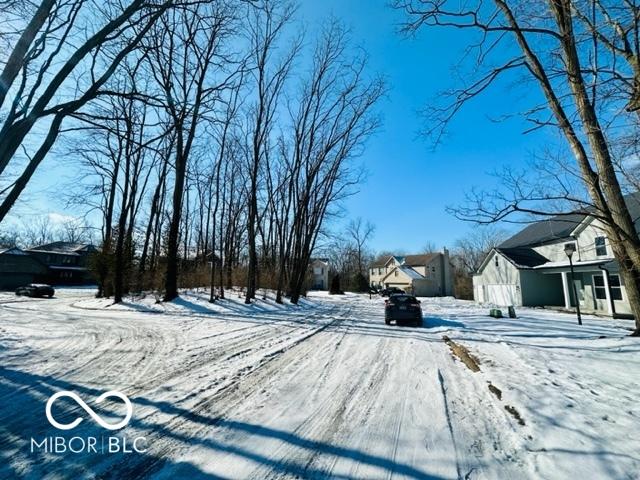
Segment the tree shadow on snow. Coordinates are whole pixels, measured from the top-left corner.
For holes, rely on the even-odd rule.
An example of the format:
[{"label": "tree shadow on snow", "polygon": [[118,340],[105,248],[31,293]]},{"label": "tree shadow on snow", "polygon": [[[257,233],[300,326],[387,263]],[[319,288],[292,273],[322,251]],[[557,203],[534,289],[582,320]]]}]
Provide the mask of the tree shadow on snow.
[{"label": "tree shadow on snow", "polygon": [[[54,418],[61,423],[69,423],[79,416],[84,420],[71,431],[58,430],[51,426],[45,417],[45,405],[49,397],[57,391],[66,390],[75,392],[103,417],[121,418],[121,403],[98,408],[93,400],[109,388],[97,389],[51,377],[0,367],[0,478],[41,478],[47,475],[56,475],[62,478],[83,478],[88,475],[103,478],[144,478],[163,475],[167,478],[215,479],[222,478],[206,472],[191,463],[167,458],[170,454],[198,444],[212,452],[235,456],[259,468],[264,467],[278,474],[303,478],[353,478],[348,476],[337,476],[294,457],[288,458],[272,457],[245,447],[247,443],[258,445],[265,440],[276,440],[291,447],[317,455],[348,459],[361,464],[378,468],[390,475],[395,474],[412,479],[438,480],[442,478],[409,465],[353,448],[316,440],[288,431],[209,414],[216,402],[206,401],[197,411],[187,410],[170,403],[133,395],[129,397],[134,406],[134,414],[128,426],[116,432],[100,429],[75,402],[59,400],[55,403]],[[149,448],[146,453],[110,454],[59,454],[47,455],[40,451],[30,452],[30,438],[65,437],[109,436],[110,435],[131,437],[146,436]],[[136,410],[142,407],[163,414],[161,420],[152,421],[153,415],[136,416]],[[256,440],[238,445],[233,443],[234,435],[249,436]],[[211,434],[212,429],[221,430],[219,435]]]},{"label": "tree shadow on snow", "polygon": [[457,321],[444,319],[440,317],[425,316],[423,319],[423,323],[422,326],[426,328],[437,328],[441,327],[450,328],[465,328],[465,324]]}]

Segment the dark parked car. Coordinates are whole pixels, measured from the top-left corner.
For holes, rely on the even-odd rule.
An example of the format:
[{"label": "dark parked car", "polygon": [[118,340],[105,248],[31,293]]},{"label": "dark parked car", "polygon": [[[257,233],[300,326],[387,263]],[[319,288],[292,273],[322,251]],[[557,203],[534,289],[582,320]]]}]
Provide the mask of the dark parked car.
[{"label": "dark parked car", "polygon": [[422,311],[420,301],[414,296],[403,294],[393,294],[385,302],[385,323],[389,326],[394,319],[398,325],[399,324],[405,322],[410,323],[416,327],[422,324]]},{"label": "dark parked car", "polygon": [[54,288],[49,285],[43,284],[29,284],[29,285],[18,287],[15,292],[18,296],[22,295],[32,297],[53,297],[55,292]]},{"label": "dark parked car", "polygon": [[390,295],[397,294],[403,294],[406,292],[405,291],[397,287],[389,287],[383,289],[379,291],[379,294],[384,297],[389,297]]}]

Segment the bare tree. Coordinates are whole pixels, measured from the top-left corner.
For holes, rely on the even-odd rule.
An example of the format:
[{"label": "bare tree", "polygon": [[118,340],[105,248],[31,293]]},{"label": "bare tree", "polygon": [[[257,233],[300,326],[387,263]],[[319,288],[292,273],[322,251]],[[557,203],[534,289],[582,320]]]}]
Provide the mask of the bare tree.
[{"label": "bare tree", "polygon": [[346,232],[353,247],[356,257],[357,273],[362,275],[366,274],[366,264],[365,260],[366,254],[366,244],[372,237],[375,231],[375,226],[367,220],[366,222],[360,217],[359,217],[349,222],[346,228]]},{"label": "bare tree", "polygon": [[75,218],[64,221],[57,230],[58,232],[57,237],[62,241],[73,243],[91,243],[93,238],[92,229],[83,218]]},{"label": "bare tree", "polygon": [[[467,76],[472,81],[446,95],[451,103],[429,109],[432,132],[439,138],[450,119],[471,99],[483,93],[506,73],[523,75],[522,84],[536,83],[543,95],[544,103],[535,105],[524,113],[535,129],[549,127],[557,129],[565,139],[574,159],[579,180],[588,202],[581,196],[551,194],[545,191],[524,189],[516,183],[509,202],[494,202],[495,209],[480,207],[480,215],[469,219],[487,223],[501,220],[515,211],[535,214],[564,213],[586,210],[603,222],[615,256],[618,261],[636,324],[634,335],[640,335],[640,240],[627,206],[612,151],[617,129],[624,125],[637,133],[640,77],[637,60],[640,47],[637,41],[640,21],[636,2],[550,0],[535,2],[493,0],[490,4],[479,0],[462,4],[454,1],[398,0],[394,4],[408,13],[407,32],[425,27],[467,29],[478,33],[480,39],[469,48],[476,53],[475,72]],[[563,212],[550,212],[543,204],[550,201],[564,205]],[[480,194],[474,198],[476,205],[487,205]]]},{"label": "bare tree", "polygon": [[[222,2],[198,4],[188,8],[168,12],[154,28],[152,33],[144,43],[150,70],[158,86],[158,94],[175,136],[173,151],[173,187],[166,256],[166,267],[164,300],[168,301],[178,297],[178,272],[180,236],[186,179],[189,161],[199,128],[216,101],[221,90],[225,89],[232,74],[224,67],[226,41],[232,33],[233,17],[230,7]],[[215,67],[219,69],[217,78],[212,75]]]},{"label": "bare tree", "polygon": [[[213,208],[210,213],[212,222],[210,258],[211,263],[210,286],[210,302],[214,302],[217,296],[214,291],[216,278],[216,269],[218,258],[222,259],[222,234],[225,209],[224,201],[225,195],[223,183],[226,170],[222,169],[223,164],[229,163],[228,148],[235,125],[241,103],[240,95],[244,82],[244,75],[240,74],[234,86],[230,88],[228,99],[225,103],[224,114],[219,124],[215,138],[217,144],[218,152],[212,177],[214,181],[213,190],[215,197],[213,201]],[[222,264],[220,264],[219,276],[219,296],[224,298],[224,292],[222,278]],[[216,259],[216,251],[221,253]]]},{"label": "bare tree", "polygon": [[29,247],[33,247],[53,242],[56,235],[56,227],[51,220],[49,215],[41,215],[29,220],[24,220],[20,228],[21,232],[20,236],[25,245]]},{"label": "bare tree", "polygon": [[248,255],[247,284],[245,303],[250,303],[255,296],[257,283],[258,254],[256,246],[259,186],[258,182],[265,164],[265,159],[269,153],[269,140],[274,124],[275,117],[279,103],[291,66],[299,47],[299,43],[295,43],[281,59],[273,61],[284,28],[290,20],[294,10],[291,4],[275,0],[266,0],[261,4],[249,7],[249,37],[254,65],[251,72],[255,82],[257,99],[250,112],[250,141],[248,158],[249,186],[248,192],[249,198],[247,221]]},{"label": "bare tree", "polygon": [[463,238],[456,241],[452,254],[459,267],[470,274],[476,272],[485,258],[487,254],[505,240],[507,236],[504,230],[499,229],[491,225],[489,226],[475,229]]},{"label": "bare tree", "polygon": [[[0,127],[0,172],[5,183],[0,208],[0,222],[4,219],[57,139],[64,118],[75,113],[98,95],[124,59],[135,50],[157,20],[178,4],[172,0],[161,1],[133,0],[125,4],[115,0],[98,3],[85,0],[45,0],[34,10],[11,49],[0,76],[0,108],[2,112],[2,123]],[[33,143],[29,136],[36,124],[48,120],[47,132],[34,152],[29,152]],[[21,171],[15,180],[7,181],[5,172],[11,164]],[[26,166],[22,166],[21,150],[26,154]],[[77,74],[77,82],[68,81],[81,70],[87,74]]]},{"label": "bare tree", "polygon": [[379,126],[379,118],[373,109],[386,90],[381,78],[369,80],[365,76],[366,58],[348,55],[348,34],[337,22],[331,22],[325,28],[314,52],[311,70],[301,89],[296,108],[292,108],[293,130],[289,167],[291,174],[290,187],[293,193],[289,264],[289,283],[288,292],[292,302],[296,303],[301,295],[309,262],[324,221],[335,205],[353,192],[353,188],[361,179],[359,170],[350,165],[349,160],[358,155],[364,143]]},{"label": "bare tree", "polygon": [[438,251],[436,244],[432,241],[427,241],[420,250],[420,253],[427,254],[434,253]]}]

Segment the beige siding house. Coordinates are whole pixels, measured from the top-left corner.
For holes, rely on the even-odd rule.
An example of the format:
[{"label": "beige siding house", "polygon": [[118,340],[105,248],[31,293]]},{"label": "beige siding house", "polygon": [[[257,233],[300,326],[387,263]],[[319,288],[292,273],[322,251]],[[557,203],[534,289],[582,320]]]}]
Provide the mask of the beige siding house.
[{"label": "beige siding house", "polygon": [[448,251],[446,249],[441,253],[435,253],[420,255],[394,256],[384,257],[370,266],[369,273],[369,281],[371,286],[376,288],[397,287],[417,296],[453,296],[453,280]]},{"label": "beige siding house", "polygon": [[[586,214],[579,213],[555,217],[530,225],[489,253],[473,278],[475,301],[502,306],[547,306],[573,310],[578,303],[582,311],[613,316],[626,316],[631,314],[624,284],[619,273],[619,266],[615,259],[602,224],[596,217]],[[626,198],[637,229],[640,225],[640,193]],[[568,243],[574,244],[576,250],[573,255],[574,275],[572,279],[569,260],[564,250]]]}]

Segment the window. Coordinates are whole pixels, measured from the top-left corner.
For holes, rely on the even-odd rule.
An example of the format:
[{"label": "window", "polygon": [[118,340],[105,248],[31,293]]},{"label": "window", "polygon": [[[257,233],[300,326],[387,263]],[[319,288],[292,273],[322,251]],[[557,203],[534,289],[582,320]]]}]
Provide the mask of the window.
[{"label": "window", "polygon": [[432,273],[435,273],[436,271],[436,270],[435,266],[432,266],[431,269]]},{"label": "window", "polygon": [[599,256],[606,256],[607,254],[607,250],[606,241],[604,236],[600,236],[595,238],[595,247],[596,255]]},{"label": "window", "polygon": [[378,269],[378,274],[381,275],[382,275],[383,271],[383,269],[381,268]]},{"label": "window", "polygon": [[609,278],[610,287],[611,295],[613,300],[623,300],[622,293],[621,284],[619,275],[610,275]]},{"label": "window", "polygon": [[498,267],[499,265],[499,260],[497,255],[495,255],[494,259],[494,263],[495,267]]},{"label": "window", "polygon": [[598,299],[606,299],[606,291],[604,281],[604,279],[602,275],[595,275],[593,278],[594,284],[595,298]]},{"label": "window", "polygon": [[397,268],[394,272],[394,276],[397,277],[399,274]]},{"label": "window", "polygon": [[[622,293],[621,284],[619,275],[609,275],[609,282],[611,297],[614,300],[623,300]],[[606,299],[606,290],[605,283],[603,275],[593,275],[595,298],[602,300]]]}]

